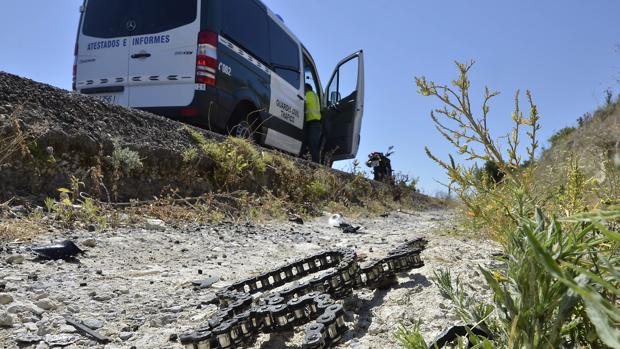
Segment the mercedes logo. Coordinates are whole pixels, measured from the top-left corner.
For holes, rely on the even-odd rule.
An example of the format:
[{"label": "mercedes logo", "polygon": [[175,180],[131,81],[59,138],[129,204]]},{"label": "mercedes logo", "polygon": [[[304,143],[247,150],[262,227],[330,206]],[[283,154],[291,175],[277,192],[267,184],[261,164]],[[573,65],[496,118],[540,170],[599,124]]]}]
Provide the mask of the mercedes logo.
[{"label": "mercedes logo", "polygon": [[126,23],[126,28],[129,32],[133,32],[136,29],[137,25],[135,20],[128,20]]}]

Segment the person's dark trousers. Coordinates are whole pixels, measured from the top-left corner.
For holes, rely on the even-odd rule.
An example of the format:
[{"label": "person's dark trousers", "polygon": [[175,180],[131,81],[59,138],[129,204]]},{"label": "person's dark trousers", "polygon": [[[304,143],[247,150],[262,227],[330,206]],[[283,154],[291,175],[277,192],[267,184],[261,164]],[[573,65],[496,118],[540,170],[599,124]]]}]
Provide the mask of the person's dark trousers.
[{"label": "person's dark trousers", "polygon": [[305,139],[306,137],[305,143],[308,147],[310,151],[313,162],[318,163],[320,162],[320,145],[322,133],[321,121],[311,121],[306,123]]}]

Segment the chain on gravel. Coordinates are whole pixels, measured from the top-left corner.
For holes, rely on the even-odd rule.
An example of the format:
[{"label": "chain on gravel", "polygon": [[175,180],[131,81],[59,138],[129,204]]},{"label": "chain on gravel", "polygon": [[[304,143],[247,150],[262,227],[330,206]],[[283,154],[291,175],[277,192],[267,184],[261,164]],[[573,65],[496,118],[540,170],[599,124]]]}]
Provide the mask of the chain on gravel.
[{"label": "chain on gravel", "polygon": [[[302,348],[307,349],[329,348],[339,342],[347,329],[344,318],[345,312],[343,306],[333,301],[352,294],[353,290],[363,288],[374,289],[394,281],[397,273],[405,272],[425,265],[419,255],[428,242],[422,238],[404,244],[389,252],[387,257],[369,264],[362,268],[358,263],[356,253],[349,249],[337,249],[321,253],[299,260],[270,272],[232,284],[216,293],[219,310],[204,326],[179,336],[181,343],[187,349],[230,349],[253,345],[260,333],[290,332],[294,327],[312,323],[307,326]],[[288,288],[281,287],[301,279],[305,280]],[[319,272],[326,272],[319,276],[308,277]]]}]

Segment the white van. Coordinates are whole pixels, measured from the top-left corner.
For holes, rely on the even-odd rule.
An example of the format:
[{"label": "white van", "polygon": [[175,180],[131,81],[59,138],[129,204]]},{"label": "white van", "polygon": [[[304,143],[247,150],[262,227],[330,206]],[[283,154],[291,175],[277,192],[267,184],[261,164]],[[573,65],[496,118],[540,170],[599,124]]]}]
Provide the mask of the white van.
[{"label": "white van", "polygon": [[330,153],[333,161],[354,158],[358,151],[364,99],[364,68],[362,51],[352,54],[338,64],[324,92],[312,57],[295,36],[288,30],[283,21],[258,0],[84,0],[75,53],[74,90],[115,103],[144,110],[222,133],[243,136],[251,135],[262,145],[275,148],[296,155],[301,155],[304,130],[304,83],[310,83],[319,96],[322,106],[324,136],[322,153]]}]

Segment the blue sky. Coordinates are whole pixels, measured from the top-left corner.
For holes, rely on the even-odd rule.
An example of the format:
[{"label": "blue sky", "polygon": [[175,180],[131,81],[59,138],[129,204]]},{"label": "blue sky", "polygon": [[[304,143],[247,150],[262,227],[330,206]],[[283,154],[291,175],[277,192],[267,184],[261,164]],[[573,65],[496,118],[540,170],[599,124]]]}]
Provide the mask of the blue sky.
[{"label": "blue sky", "polygon": [[[265,0],[266,4],[283,19],[309,49],[317,62],[322,81],[326,82],[335,64],[343,57],[364,48],[366,65],[366,101],[361,146],[358,156],[362,161],[370,151],[382,151],[392,144],[397,148],[392,160],[395,169],[420,178],[422,190],[431,194],[443,188],[435,181],[444,181],[443,171],[424,155],[424,146],[428,146],[442,157],[452,150],[434,129],[428,112],[438,106],[435,100],[417,95],[414,77],[422,75],[440,82],[450,82],[455,76],[454,60],[477,60],[472,73],[473,95],[480,96],[485,85],[502,92],[493,105],[490,118],[492,130],[499,135],[509,130],[514,91],[531,89],[542,116],[541,138],[545,140],[558,129],[575,123],[576,118],[602,104],[606,88],[620,92],[620,26],[618,20],[620,0],[581,1],[577,0],[553,1],[527,0],[498,1],[484,0],[418,1],[408,0],[372,1],[360,0]],[[0,6],[0,70],[24,76],[63,88],[70,89],[74,44],[81,0],[6,0]],[[349,164],[338,164],[346,169]]]}]

